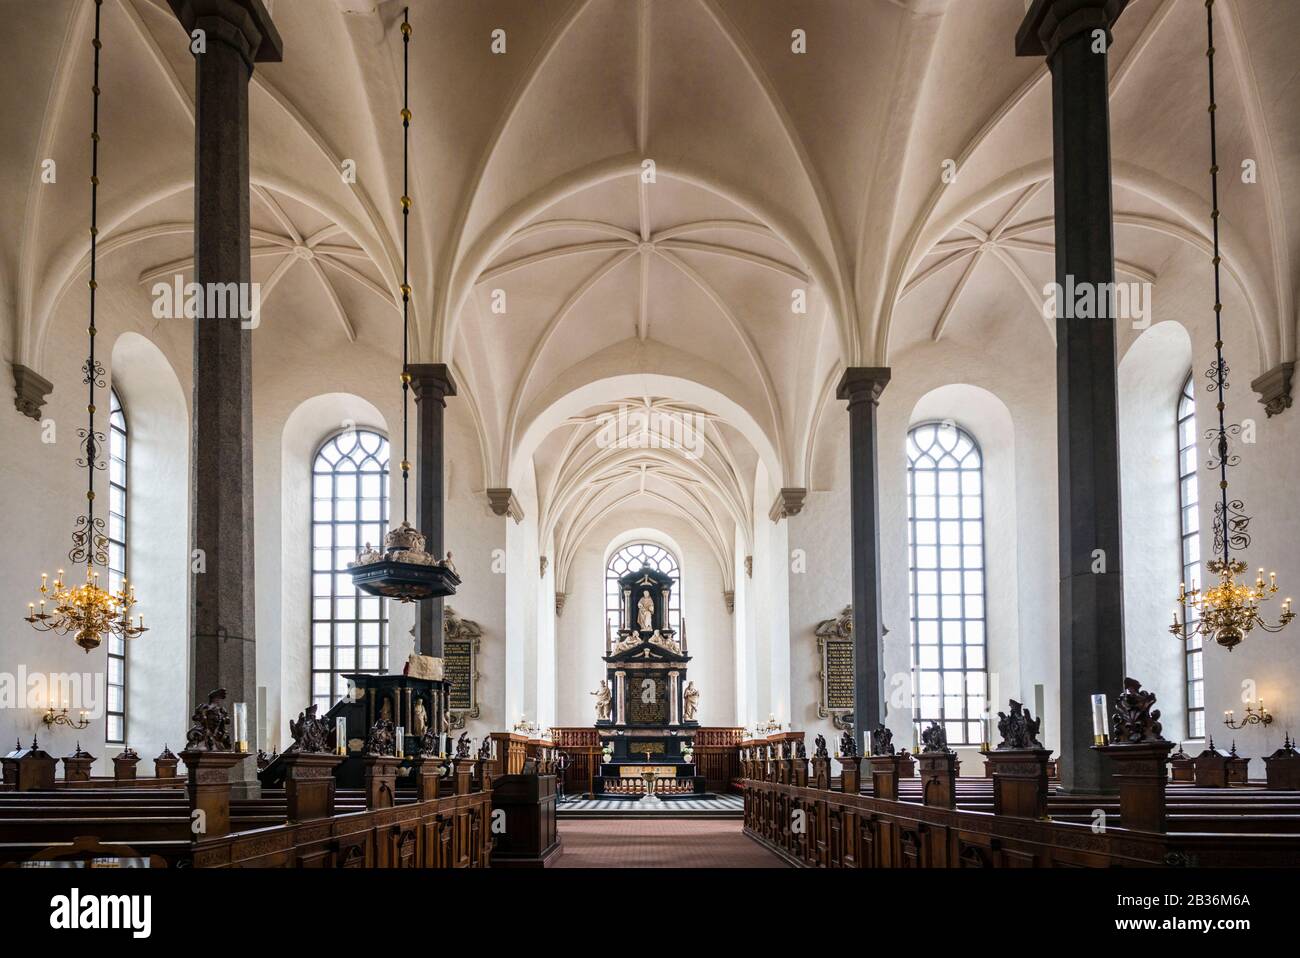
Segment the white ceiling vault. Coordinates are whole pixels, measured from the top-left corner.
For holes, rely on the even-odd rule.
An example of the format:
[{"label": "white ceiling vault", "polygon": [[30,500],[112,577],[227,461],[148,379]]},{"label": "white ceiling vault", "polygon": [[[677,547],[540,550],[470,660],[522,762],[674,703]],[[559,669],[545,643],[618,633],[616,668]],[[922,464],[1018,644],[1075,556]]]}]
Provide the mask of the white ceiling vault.
[{"label": "white ceiling vault", "polygon": [[[599,515],[640,499],[688,513],[728,571],[735,533],[769,508],[751,501],[760,464],[770,488],[809,486],[816,429],[836,412],[832,389],[844,364],[879,365],[986,316],[997,296],[998,320],[1052,335],[1041,317],[1041,289],[1052,277],[1050,77],[1042,61],[1012,54],[1022,0],[411,0],[414,349],[419,359],[453,363],[479,436],[487,487],[512,486],[530,463],[538,471],[540,533],[569,551]],[[395,348],[400,267],[401,49],[398,0],[277,0],[269,5],[285,43],[284,62],[258,65],[250,97],[255,276],[264,286],[260,337],[315,337]],[[9,361],[46,369],[50,324],[78,314],[86,254],[91,0],[44,0],[7,11],[0,55],[0,250],[0,333]],[[1223,177],[1224,262],[1256,332],[1259,371],[1294,357],[1300,247],[1300,76],[1293,67],[1300,5],[1289,0],[1217,0],[1220,148],[1226,171],[1254,159],[1259,182]],[[1203,4],[1198,0],[1132,0],[1118,24],[1110,58],[1119,277],[1155,281],[1176,249],[1205,250],[1208,219]],[[192,252],[193,68],[183,34],[163,0],[105,0],[100,237],[106,258],[143,283],[188,268]],[[592,439],[600,414],[643,403],[701,417],[709,450],[697,460],[672,449],[604,449]],[[58,187],[40,183],[42,159],[58,159]],[[505,53],[492,53],[493,30],[505,30]],[[794,30],[806,36],[807,53],[791,50]]]}]

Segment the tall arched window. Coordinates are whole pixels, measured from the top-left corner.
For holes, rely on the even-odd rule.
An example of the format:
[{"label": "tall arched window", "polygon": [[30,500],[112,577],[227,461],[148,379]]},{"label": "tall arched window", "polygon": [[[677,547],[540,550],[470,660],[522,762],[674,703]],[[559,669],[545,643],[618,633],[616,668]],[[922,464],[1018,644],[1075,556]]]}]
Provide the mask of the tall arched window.
[{"label": "tall arched window", "polygon": [[914,685],[914,720],[923,729],[933,720],[942,723],[950,744],[972,745],[981,743],[981,721],[987,707],[982,457],[974,437],[950,422],[921,424],[909,431],[907,442],[908,472],[908,515],[911,592],[912,662]]},{"label": "tall arched window", "polygon": [[[1198,458],[1193,377],[1189,374],[1180,394],[1177,413],[1178,481],[1180,516],[1180,554],[1183,580],[1188,590],[1201,583],[1197,472]],[[1185,612],[1185,701],[1187,716],[1187,733],[1190,738],[1204,737],[1204,687],[1201,637],[1189,630],[1196,623],[1195,609],[1188,608]]]},{"label": "tall arched window", "polygon": [[619,578],[646,565],[672,577],[668,615],[670,629],[680,633],[681,588],[680,571],[676,557],[664,547],[650,542],[639,542],[629,544],[616,551],[610,558],[607,566],[606,583],[606,624],[613,622],[616,628],[621,627],[620,613],[621,605]]},{"label": "tall arched window", "polygon": [[[108,481],[109,497],[108,535],[109,543],[109,589],[115,594],[127,576],[128,442],[127,422],[117,391],[110,388]],[[126,693],[127,673],[126,640],[120,636],[110,635],[107,644],[108,660],[106,718],[106,741],[115,744],[126,744]]]},{"label": "tall arched window", "polygon": [[376,431],[350,430],[326,440],[316,455],[313,468],[312,541],[312,652],[311,675],[312,700],[323,712],[348,693],[345,674],[356,672],[385,673],[388,648],[386,607],[382,599],[363,594],[353,586],[346,566],[366,542],[381,549],[388,521],[389,441]]}]

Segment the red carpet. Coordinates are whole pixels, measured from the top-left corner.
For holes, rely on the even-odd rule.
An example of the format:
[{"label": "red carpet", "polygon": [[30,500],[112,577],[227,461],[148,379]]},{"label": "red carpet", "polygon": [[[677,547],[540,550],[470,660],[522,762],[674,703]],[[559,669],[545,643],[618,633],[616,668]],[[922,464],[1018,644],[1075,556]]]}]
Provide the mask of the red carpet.
[{"label": "red carpet", "polygon": [[742,822],[719,820],[620,820],[564,820],[559,827],[564,850],[554,867],[583,868],[621,867],[626,868],[776,868],[787,867],[779,858],[742,834]]}]

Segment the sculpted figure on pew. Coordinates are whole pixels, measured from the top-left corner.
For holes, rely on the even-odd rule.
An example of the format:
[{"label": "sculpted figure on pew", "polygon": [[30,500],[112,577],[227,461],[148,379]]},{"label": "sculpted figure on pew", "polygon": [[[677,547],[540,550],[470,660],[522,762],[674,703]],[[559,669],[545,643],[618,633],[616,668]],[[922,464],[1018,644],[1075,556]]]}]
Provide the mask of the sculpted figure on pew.
[{"label": "sculpted figure on pew", "polygon": [[455,757],[458,759],[467,759],[470,757],[471,745],[470,739],[467,732],[462,732],[456,743],[456,748]]},{"label": "sculpted figure on pew", "polygon": [[892,732],[882,723],[871,731],[871,755],[876,756],[895,755],[895,748],[892,744]]},{"label": "sculpted figure on pew", "polygon": [[395,756],[396,752],[395,730],[391,721],[380,718],[375,723],[370,730],[363,748],[363,755],[370,756]]},{"label": "sculpted figure on pew", "polygon": [[1003,750],[1042,749],[1043,745],[1037,737],[1041,727],[1041,718],[1035,720],[1023,704],[1010,699],[1010,714],[999,711],[998,729],[1003,741],[996,748]]},{"label": "sculpted figure on pew", "polygon": [[478,760],[485,761],[491,760],[492,756],[493,746],[492,740],[490,735],[485,735],[478,750]]},{"label": "sculpted figure on pew", "polygon": [[294,740],[286,751],[290,753],[306,753],[311,754],[328,753],[332,751],[329,741],[330,733],[327,722],[317,717],[318,705],[312,704],[300,714],[297,721],[291,719],[289,723],[290,732]]},{"label": "sculpted figure on pew", "polygon": [[857,747],[856,738],[851,729],[845,729],[842,733],[839,744],[839,754],[844,757],[857,757]]},{"label": "sculpted figure on pew", "polygon": [[1161,735],[1160,710],[1152,708],[1156,700],[1154,693],[1142,690],[1139,680],[1125,677],[1124,692],[1118,696],[1111,718],[1111,742],[1118,743],[1164,742]]},{"label": "sculpted figure on pew", "polygon": [[233,750],[229,715],[224,705],[227,694],[226,688],[219,688],[210,692],[207,703],[198,705],[192,714],[192,727],[187,731],[186,748],[191,751],[212,751],[229,752]]},{"label": "sculpted figure on pew", "polygon": [[923,753],[948,753],[952,751],[948,747],[945,730],[939,723],[932,721],[929,727],[922,731],[921,737]]},{"label": "sculpted figure on pew", "polygon": [[419,757],[424,758],[439,757],[439,751],[440,737],[432,726],[426,726],[419,739],[418,750]]},{"label": "sculpted figure on pew", "polygon": [[819,733],[815,737],[815,747],[814,758],[829,758],[825,736]]}]

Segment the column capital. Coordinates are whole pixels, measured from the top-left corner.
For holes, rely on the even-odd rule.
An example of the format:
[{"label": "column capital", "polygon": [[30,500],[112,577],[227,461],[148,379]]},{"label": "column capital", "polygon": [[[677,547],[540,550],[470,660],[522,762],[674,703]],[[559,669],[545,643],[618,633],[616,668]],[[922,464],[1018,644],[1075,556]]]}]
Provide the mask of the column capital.
[{"label": "column capital", "polygon": [[251,69],[253,64],[259,62],[281,62],[284,44],[262,0],[167,0],[171,9],[188,34],[197,29],[220,31],[215,38],[229,43],[238,49]]},{"label": "column capital", "polygon": [[1259,402],[1264,405],[1268,418],[1279,414],[1292,406],[1292,388],[1295,366],[1295,362],[1283,362],[1269,370],[1251,382],[1251,387],[1259,396]]},{"label": "column capital", "polygon": [[441,363],[429,363],[415,364],[406,365],[405,370],[411,378],[411,384],[417,402],[427,398],[432,398],[444,404],[446,397],[457,395],[457,388],[449,366]]},{"label": "column capital", "polygon": [[887,367],[846,367],[837,388],[837,398],[852,401],[867,399],[875,404],[891,379],[891,370]]},{"label": "column capital", "polygon": [[1130,0],[1033,0],[1017,32],[1015,43],[1016,56],[1043,56],[1050,59],[1062,43],[1080,33],[1101,29],[1108,33]]},{"label": "column capital", "polygon": [[24,415],[39,421],[46,398],[53,388],[52,383],[27,366],[14,362],[12,368],[15,384],[15,408]]}]

